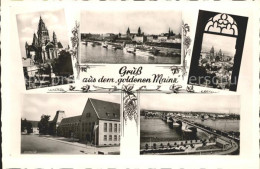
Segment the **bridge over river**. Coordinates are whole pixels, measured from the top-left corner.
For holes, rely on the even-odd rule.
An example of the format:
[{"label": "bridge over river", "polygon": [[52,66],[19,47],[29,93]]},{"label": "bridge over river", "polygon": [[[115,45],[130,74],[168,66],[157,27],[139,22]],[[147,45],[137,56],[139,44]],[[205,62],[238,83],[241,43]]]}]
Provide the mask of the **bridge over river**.
[{"label": "bridge over river", "polygon": [[[170,123],[178,123],[180,128],[185,132],[197,132],[197,128],[198,129],[204,132],[208,135],[215,136],[215,139],[216,138],[214,142],[210,142],[206,145],[214,147],[214,149],[210,148],[205,148],[201,149],[198,147],[202,147],[203,142],[188,141],[189,144],[186,145],[186,147],[182,147],[183,151],[172,151],[165,147],[168,144],[165,142],[159,142],[157,143],[165,145],[164,150],[159,150],[160,154],[180,154],[178,155],[185,154],[211,154],[209,153],[218,154],[237,154],[239,151],[239,139],[236,138],[231,136],[226,132],[204,126],[201,124],[195,123],[186,119],[180,118],[182,117],[170,116],[161,116],[162,120],[167,121],[168,125]],[[145,154],[150,154],[145,152],[144,148],[145,142],[141,143],[141,152]],[[175,145],[176,141],[168,141],[171,145]],[[153,151],[155,150],[150,150]]]}]

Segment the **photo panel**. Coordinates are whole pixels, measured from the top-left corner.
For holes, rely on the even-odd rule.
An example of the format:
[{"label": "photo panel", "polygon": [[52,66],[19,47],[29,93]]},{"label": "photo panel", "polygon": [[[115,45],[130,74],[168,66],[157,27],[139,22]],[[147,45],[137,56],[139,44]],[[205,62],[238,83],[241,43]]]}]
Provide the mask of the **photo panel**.
[{"label": "photo panel", "polygon": [[167,10],[145,10],[107,11],[88,11],[81,11],[80,22],[81,23],[80,30],[81,41],[80,46],[81,64],[132,64],[169,64],[180,65],[182,60],[182,15],[181,11]]},{"label": "photo panel", "polygon": [[63,9],[58,10],[44,11],[29,13],[16,14],[16,17],[20,48],[25,84],[27,90],[46,87],[55,86],[72,83],[74,83],[73,69],[72,64],[72,60],[70,52],[68,32],[66,22],[65,14]]},{"label": "photo panel", "polygon": [[198,18],[195,38],[188,81],[188,84],[210,88],[214,88],[223,90],[236,91],[238,82],[239,73],[243,51],[245,37],[247,25],[248,18],[246,17],[214,12],[200,10]]},{"label": "photo panel", "polygon": [[53,154],[72,155],[76,154],[81,155],[119,155],[120,153],[121,132],[120,111],[120,94],[93,93],[91,94],[71,94],[64,96],[64,94],[53,94],[49,95],[45,94],[25,94],[23,97],[23,101],[21,117],[21,154]]},{"label": "photo panel", "polygon": [[181,95],[151,94],[140,94],[140,155],[240,155],[240,97],[237,95]]}]

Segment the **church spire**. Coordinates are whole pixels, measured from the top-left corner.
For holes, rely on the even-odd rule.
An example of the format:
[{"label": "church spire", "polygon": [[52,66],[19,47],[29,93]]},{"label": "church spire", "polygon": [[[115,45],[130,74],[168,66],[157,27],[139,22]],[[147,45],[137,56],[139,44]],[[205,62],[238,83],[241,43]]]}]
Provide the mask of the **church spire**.
[{"label": "church spire", "polygon": [[126,33],[128,35],[130,35],[130,31],[129,26]]},{"label": "church spire", "polygon": [[38,33],[37,31],[38,37],[39,45],[43,45],[50,41],[48,30],[46,27],[44,22],[42,18],[41,19],[41,15],[40,17],[38,27]]},{"label": "church spire", "polygon": [[34,46],[38,46],[38,39],[35,33],[34,32],[32,45]]},{"label": "church spire", "polygon": [[58,47],[57,41],[57,37],[54,31],[53,32],[53,42],[56,48],[57,47]]}]

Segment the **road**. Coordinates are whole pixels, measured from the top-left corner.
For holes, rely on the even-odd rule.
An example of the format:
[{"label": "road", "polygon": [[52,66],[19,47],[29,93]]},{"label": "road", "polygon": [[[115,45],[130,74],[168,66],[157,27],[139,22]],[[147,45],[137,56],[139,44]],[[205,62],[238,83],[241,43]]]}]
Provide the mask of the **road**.
[{"label": "road", "polygon": [[119,152],[120,147],[103,147],[97,148],[78,143],[77,142],[73,143],[68,142],[64,141],[61,141],[51,137],[44,137],[36,135],[21,135],[21,153],[24,154],[97,154],[97,151],[101,151],[105,153],[106,154],[109,152]]}]

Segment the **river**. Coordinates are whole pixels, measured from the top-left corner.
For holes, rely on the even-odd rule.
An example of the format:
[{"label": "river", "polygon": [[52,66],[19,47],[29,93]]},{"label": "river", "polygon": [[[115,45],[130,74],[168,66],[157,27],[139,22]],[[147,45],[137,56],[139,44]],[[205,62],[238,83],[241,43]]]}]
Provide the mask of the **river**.
[{"label": "river", "polygon": [[[199,129],[198,129],[196,134],[190,134],[188,135],[182,132],[180,129],[176,128],[172,128],[164,121],[159,118],[157,118],[145,119],[144,116],[141,116],[140,123],[140,132],[141,138],[140,140],[142,144],[142,142],[157,141],[172,141],[198,139],[209,139],[209,134],[204,132]],[[212,120],[208,120],[202,121],[199,119],[191,119],[194,121],[205,125],[214,128],[225,131],[235,131],[235,132],[239,131],[239,120],[221,120],[219,119],[214,121]]]},{"label": "river", "polygon": [[96,45],[94,48],[91,44],[86,45],[81,43],[80,47],[81,53],[81,63],[101,63],[106,64],[104,63],[117,64],[123,63],[132,64],[179,64],[181,58],[179,57],[166,57],[156,56],[152,57],[135,55],[130,53],[126,53],[121,50],[117,50],[104,48],[101,46]]}]

